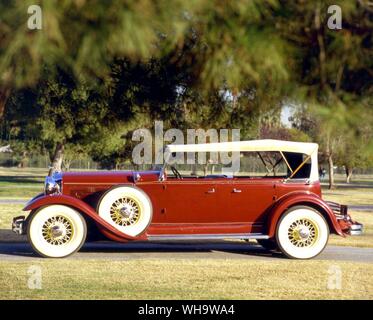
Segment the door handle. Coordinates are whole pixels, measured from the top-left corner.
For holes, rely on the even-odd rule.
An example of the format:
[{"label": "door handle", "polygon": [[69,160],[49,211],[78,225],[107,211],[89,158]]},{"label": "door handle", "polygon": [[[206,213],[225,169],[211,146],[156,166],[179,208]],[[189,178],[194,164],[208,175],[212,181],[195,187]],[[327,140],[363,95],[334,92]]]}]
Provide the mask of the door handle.
[{"label": "door handle", "polygon": [[241,193],[242,191],[242,190],[234,188],[232,191],[234,193]]},{"label": "door handle", "polygon": [[213,189],[210,189],[206,192],[210,194],[212,193],[215,193],[215,188],[211,188]]}]

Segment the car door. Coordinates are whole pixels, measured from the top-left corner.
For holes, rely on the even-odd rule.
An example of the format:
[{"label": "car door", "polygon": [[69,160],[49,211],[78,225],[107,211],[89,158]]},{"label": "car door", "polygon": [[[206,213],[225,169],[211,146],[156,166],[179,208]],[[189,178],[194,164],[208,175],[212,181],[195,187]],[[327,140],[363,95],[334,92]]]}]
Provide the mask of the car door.
[{"label": "car door", "polygon": [[220,218],[223,222],[239,226],[249,232],[262,232],[261,228],[265,220],[266,210],[273,204],[275,193],[275,183],[273,179],[253,178],[235,178],[229,180],[229,183],[219,184],[217,190],[219,194],[219,200],[218,198],[219,207],[224,208],[223,210],[219,210]]},{"label": "car door", "polygon": [[205,224],[215,222],[217,206],[216,201],[216,185],[213,179],[186,178],[182,179],[171,178],[162,182],[162,190],[163,190],[160,201],[164,210],[163,215],[161,220],[168,223],[178,223]]}]

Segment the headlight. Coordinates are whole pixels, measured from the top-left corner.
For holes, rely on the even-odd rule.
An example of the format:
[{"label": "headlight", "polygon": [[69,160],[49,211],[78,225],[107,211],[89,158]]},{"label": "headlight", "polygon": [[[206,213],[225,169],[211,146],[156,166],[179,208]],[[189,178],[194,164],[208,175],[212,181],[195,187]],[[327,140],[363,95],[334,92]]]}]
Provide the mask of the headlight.
[{"label": "headlight", "polygon": [[44,191],[45,194],[47,195],[52,194],[61,193],[61,185],[62,177],[61,173],[57,173],[59,172],[52,174],[52,176],[47,176],[45,180]]}]

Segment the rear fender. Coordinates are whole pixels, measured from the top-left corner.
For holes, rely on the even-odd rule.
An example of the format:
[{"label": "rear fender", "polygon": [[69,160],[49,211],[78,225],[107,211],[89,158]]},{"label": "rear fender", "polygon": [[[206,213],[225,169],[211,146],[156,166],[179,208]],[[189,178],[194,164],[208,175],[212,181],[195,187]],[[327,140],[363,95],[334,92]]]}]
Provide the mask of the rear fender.
[{"label": "rear fender", "polygon": [[279,199],[271,209],[267,222],[267,229],[269,237],[273,237],[275,236],[277,224],[282,215],[285,211],[291,207],[298,205],[304,205],[312,207],[321,213],[324,217],[328,223],[331,233],[335,233],[341,236],[345,236],[333,212],[326,202],[321,199],[318,195],[312,193],[302,192],[295,192],[287,195]]},{"label": "rear fender", "polygon": [[89,217],[95,221],[99,226],[101,228],[106,231],[105,234],[112,235],[117,239],[130,240],[138,240],[140,237],[133,237],[125,234],[119,231],[99,216],[97,212],[89,205],[83,201],[73,197],[65,195],[38,195],[26,204],[25,208],[23,208],[23,211],[28,211],[37,209],[45,206],[59,204],[68,206],[73,208],[79,211],[84,215]]}]

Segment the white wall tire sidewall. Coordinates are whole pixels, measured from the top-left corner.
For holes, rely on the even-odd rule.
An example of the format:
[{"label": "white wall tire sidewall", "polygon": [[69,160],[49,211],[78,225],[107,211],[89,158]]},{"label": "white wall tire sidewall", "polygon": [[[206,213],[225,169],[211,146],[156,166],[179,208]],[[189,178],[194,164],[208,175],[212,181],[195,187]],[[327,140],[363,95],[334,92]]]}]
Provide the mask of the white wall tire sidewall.
[{"label": "white wall tire sidewall", "polygon": [[[279,222],[277,229],[276,237],[278,245],[282,252],[290,258],[301,259],[310,259],[316,256],[323,251],[328,241],[329,235],[329,230],[328,225],[323,216],[315,210],[309,207],[296,207],[291,209],[283,215]],[[288,230],[291,224],[295,221],[304,218],[309,219],[317,225],[318,231],[318,236],[316,242],[312,245],[308,247],[295,247],[290,241],[288,235]]]},{"label": "white wall tire sidewall", "polygon": [[[119,231],[127,235],[135,237],[142,233],[149,225],[151,221],[152,217],[152,207],[151,202],[148,196],[142,191],[136,188],[128,186],[121,187],[117,187],[107,192],[102,198],[97,209],[99,216]],[[140,208],[141,213],[140,218],[135,224],[127,226],[122,226],[115,223],[112,219],[110,215],[110,209],[112,205],[115,201],[123,196],[131,198],[135,200],[138,204]]]},{"label": "white wall tire sidewall", "polygon": [[[34,215],[30,221],[28,227],[28,238],[32,246],[36,252],[45,257],[56,258],[60,258],[65,257],[77,251],[84,243],[87,232],[86,222],[79,212],[70,207],[62,205],[52,205],[39,209]],[[63,216],[71,222],[73,227],[73,234],[71,239],[66,244],[60,245],[54,245],[47,242],[42,235],[42,227],[46,221],[55,216]]]}]

